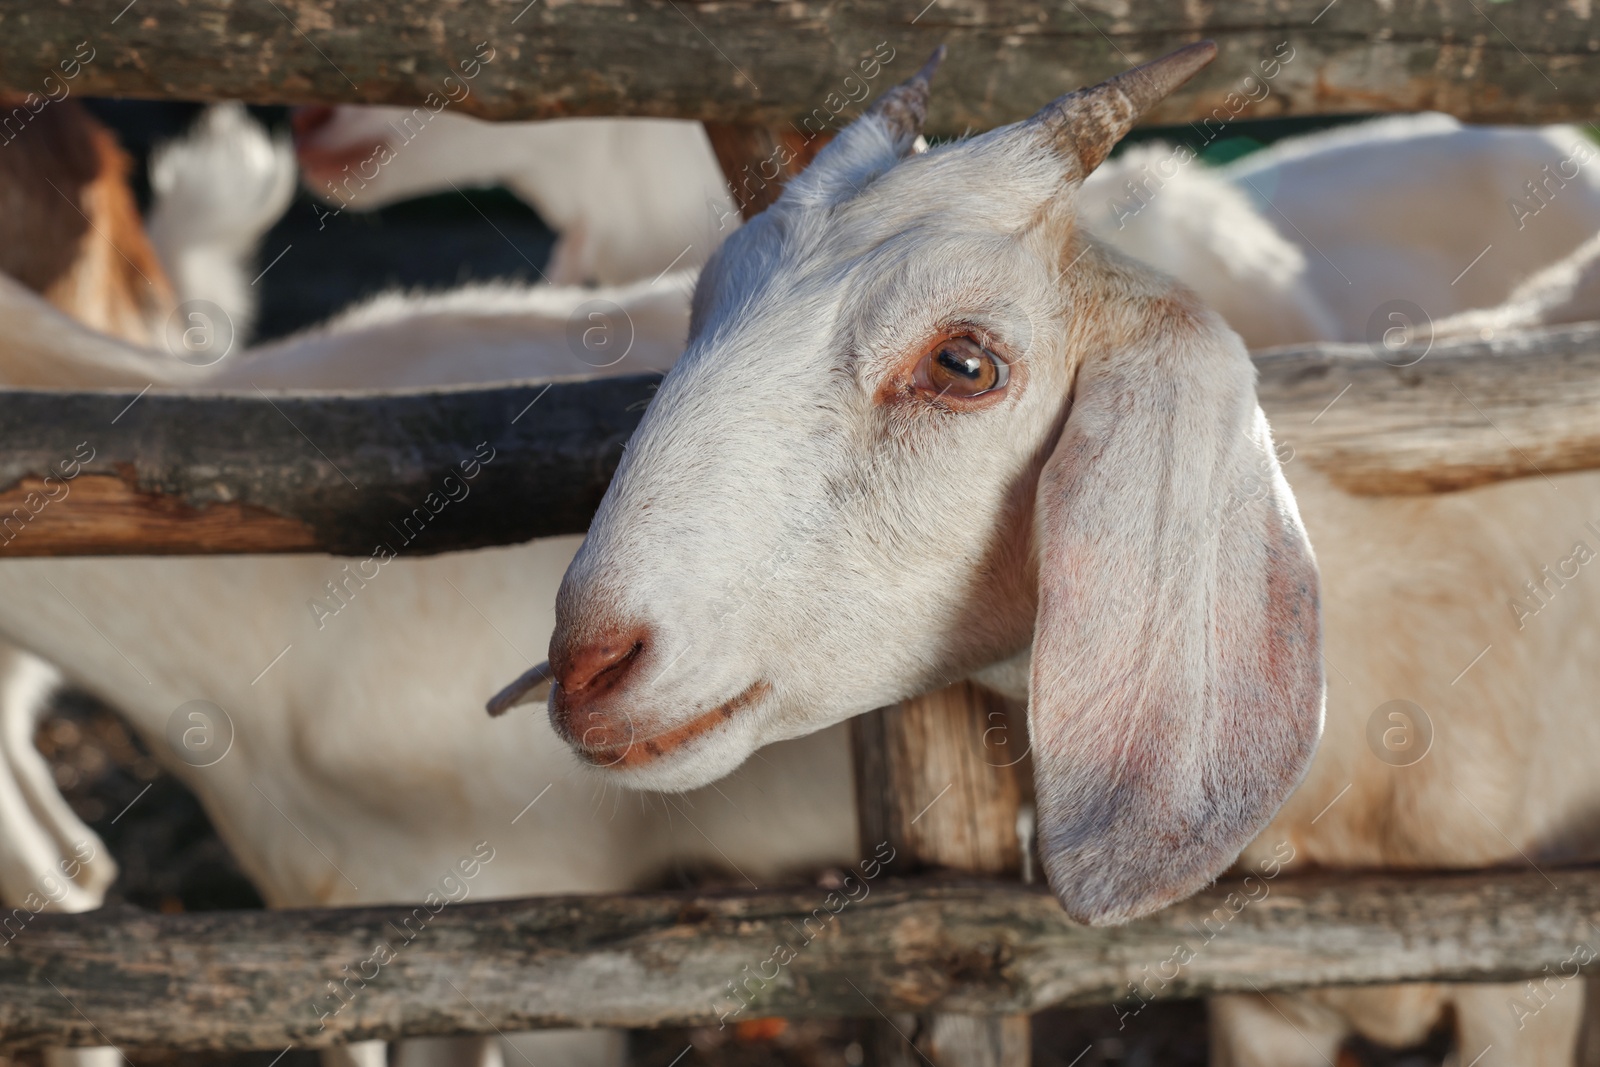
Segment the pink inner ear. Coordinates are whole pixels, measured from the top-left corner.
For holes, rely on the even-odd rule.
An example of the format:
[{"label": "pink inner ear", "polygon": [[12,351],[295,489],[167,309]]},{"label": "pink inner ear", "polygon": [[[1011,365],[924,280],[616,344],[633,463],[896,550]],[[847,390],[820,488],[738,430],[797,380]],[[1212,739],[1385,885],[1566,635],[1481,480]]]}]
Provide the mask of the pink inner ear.
[{"label": "pink inner ear", "polygon": [[1168,315],[1139,341],[1098,358],[1080,371],[1077,402],[1041,480],[1038,506],[1041,570],[1030,706],[1040,804],[1040,840],[1050,881],[1071,916],[1091,924],[1125,921],[1186,896],[1213,880],[1270,819],[1306,770],[1320,730],[1322,678],[1316,568],[1254,398],[1251,366],[1238,340],[1204,316],[1175,327]]}]

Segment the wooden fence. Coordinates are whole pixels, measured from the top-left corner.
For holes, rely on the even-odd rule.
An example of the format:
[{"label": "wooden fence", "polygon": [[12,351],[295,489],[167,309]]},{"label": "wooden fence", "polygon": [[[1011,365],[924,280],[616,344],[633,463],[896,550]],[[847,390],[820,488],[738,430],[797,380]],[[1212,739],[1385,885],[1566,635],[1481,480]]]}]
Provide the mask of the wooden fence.
[{"label": "wooden fence", "polygon": [[[1012,0],[590,0],[284,0],[250,4],[227,0],[84,0],[71,4],[0,0],[0,71],[7,86],[35,92],[87,43],[94,51],[72,87],[89,94],[288,103],[365,101],[413,106],[442,101],[467,113],[496,118],[631,114],[751,124],[783,124],[853,109],[857,100],[911,73],[940,42],[951,48],[930,106],[930,133],[957,134],[1025,117],[1050,98],[1201,37],[1215,38],[1222,50],[1215,64],[1156,111],[1155,121],[1198,119],[1224,107],[1238,117],[1435,109],[1476,121],[1521,122],[1593,118],[1598,15],[1584,4],[1480,2],[1476,0],[1218,0],[1209,4]],[[1264,83],[1269,93],[1241,113],[1229,93],[1261,95],[1245,78]]]},{"label": "wooden fence", "polygon": [[[715,895],[669,894],[564,897],[446,905],[436,914],[410,907],[200,913],[168,916],[133,911],[33,916],[0,955],[0,1051],[71,1043],[183,1049],[316,1047],[361,1039],[591,1025],[639,1027],[773,1016],[851,1016],[883,1012],[1027,1013],[1053,1006],[1122,1002],[1129,1012],[1150,1000],[1215,992],[1414,980],[1501,980],[1541,975],[1595,940],[1592,923],[1600,922],[1600,869],[1549,870],[1412,876],[1281,877],[1246,889],[1226,883],[1125,928],[1090,929],[1071,924],[1049,892],[1017,885],[878,880],[852,891],[859,899],[841,905],[821,889]],[[1181,944],[1194,954],[1175,979],[1164,964]],[[794,957],[782,967],[765,965],[778,944],[790,945]],[[393,959],[368,967],[378,944],[390,946]]]},{"label": "wooden fence", "polygon": [[[101,1043],[182,1049],[260,1048],[562,1025],[646,1026],[764,1015],[918,1014],[924,1034],[955,1014],[980,1017],[970,1040],[943,1043],[939,1064],[1026,1063],[1026,1013],[1058,1005],[1339,983],[1520,978],[1569,958],[1600,918],[1600,871],[1583,870],[1273,880],[1266,898],[1235,909],[1226,884],[1129,927],[1095,931],[1070,924],[1047,893],[1016,883],[1026,856],[1016,817],[1026,789],[1015,766],[995,768],[977,757],[995,698],[961,685],[855,721],[863,837],[893,843],[900,872],[959,871],[984,883],[886,880],[837,911],[821,891],[553,898],[444,907],[412,943],[417,908],[156,915],[128,912],[0,917],[0,1050]],[[930,105],[930,133],[952,135],[1024,117],[1054,96],[1205,35],[1221,44],[1220,60],[1151,116],[1158,123],[1435,108],[1478,122],[1592,118],[1600,33],[1588,4],[1482,4],[1471,0],[1222,0],[1206,5],[957,0],[892,2],[724,0],[271,0],[94,0],[70,4],[0,0],[0,82],[35,101],[68,93],[288,103],[370,101],[498,118],[631,114],[704,120],[727,174],[852,113],[943,42],[951,49]],[[362,555],[463,457],[485,443],[498,453],[471,497],[431,524],[414,551],[440,552],[583,530],[654,385],[650,378],[350,396],[219,397],[10,391],[0,397],[0,554],[35,555],[316,551]],[[1258,355],[1262,397],[1279,439],[1351,493],[1427,493],[1600,465],[1600,323],[1476,342],[1440,342],[1427,360],[1397,369],[1363,346],[1322,346]],[[32,516],[27,494],[86,443],[69,497]],[[770,979],[747,976],[821,909],[831,921]],[[927,766],[957,767],[957,794],[916,826],[934,790]],[[374,979],[351,979],[378,940],[404,939]],[[1170,982],[1150,976],[1181,942],[1195,955]],[[27,124],[27,100],[0,119],[0,141]]]},{"label": "wooden fence", "polygon": [[[469,497],[436,518],[407,552],[429,554],[583,532],[659,378],[636,376],[596,380],[369,394],[197,395],[19,390],[0,396],[0,555],[143,554],[317,551],[366,556],[459,462],[484,444],[496,451]],[[1365,345],[1319,345],[1258,354],[1259,396],[1280,442],[1347,491],[1359,494],[1411,494],[1462,489],[1499,480],[1600,467],[1600,323],[1508,335],[1492,341],[1442,340],[1416,365],[1392,367]],[[67,496],[32,516],[23,502],[84,443],[94,454],[75,468]]]}]

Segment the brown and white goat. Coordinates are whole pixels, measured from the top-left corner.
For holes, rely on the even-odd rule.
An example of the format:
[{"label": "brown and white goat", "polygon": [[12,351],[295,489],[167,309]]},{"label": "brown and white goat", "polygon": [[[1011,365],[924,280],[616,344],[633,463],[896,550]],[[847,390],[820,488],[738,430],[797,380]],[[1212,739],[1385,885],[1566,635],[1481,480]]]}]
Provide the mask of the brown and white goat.
[{"label": "brown and white goat", "polygon": [[[146,233],[126,177],[130,162],[111,134],[75,101],[62,101],[43,108],[19,136],[0,147],[0,271],[46,297],[53,305],[94,329],[139,344],[153,344],[174,301],[172,288]],[[0,109],[7,110],[21,103],[0,97]]]}]

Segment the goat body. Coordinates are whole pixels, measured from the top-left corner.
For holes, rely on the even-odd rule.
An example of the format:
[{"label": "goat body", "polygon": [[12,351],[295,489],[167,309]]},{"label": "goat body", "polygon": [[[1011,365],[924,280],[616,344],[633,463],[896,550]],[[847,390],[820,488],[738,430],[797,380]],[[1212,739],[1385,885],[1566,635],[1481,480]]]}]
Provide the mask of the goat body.
[{"label": "goat body", "polygon": [[1386,312],[1405,300],[1431,320],[1506,302],[1517,284],[1567,256],[1600,228],[1600,151],[1580,128],[1566,124],[1531,128],[1466,126],[1445,115],[1396,116],[1287,140],[1221,168],[1219,175],[1263,206],[1271,218],[1289,220],[1282,233],[1304,253],[1308,282],[1341,324],[1339,340],[1372,340],[1391,324]]},{"label": "goat body", "polygon": [[[0,271],[42,295],[64,311],[96,329],[140,343],[154,342],[173,300],[171,286],[146,235],[127,178],[129,161],[110,133],[74,101],[65,100],[43,108],[17,140],[0,153]],[[21,102],[0,98],[0,108],[9,111]]]},{"label": "goat body", "polygon": [[421,122],[413,111],[398,107],[344,105],[301,113],[299,151],[308,189],[339,209],[369,210],[400,199],[468,185],[504,185],[530,204],[561,235],[544,275],[551,284],[619,284],[702,263],[740,220],[702,126],[696,122],[654,119],[568,119],[518,123],[493,123],[443,111]]}]

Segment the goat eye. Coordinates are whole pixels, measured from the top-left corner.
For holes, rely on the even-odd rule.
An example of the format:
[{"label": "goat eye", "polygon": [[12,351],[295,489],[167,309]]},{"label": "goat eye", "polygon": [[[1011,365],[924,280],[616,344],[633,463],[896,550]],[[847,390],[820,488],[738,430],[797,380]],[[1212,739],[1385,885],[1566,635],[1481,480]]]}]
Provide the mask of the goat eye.
[{"label": "goat eye", "polygon": [[939,397],[969,399],[997,392],[1005,387],[1009,379],[1009,364],[969,336],[946,338],[930,348],[920,361],[914,374],[914,384],[919,391]]}]

